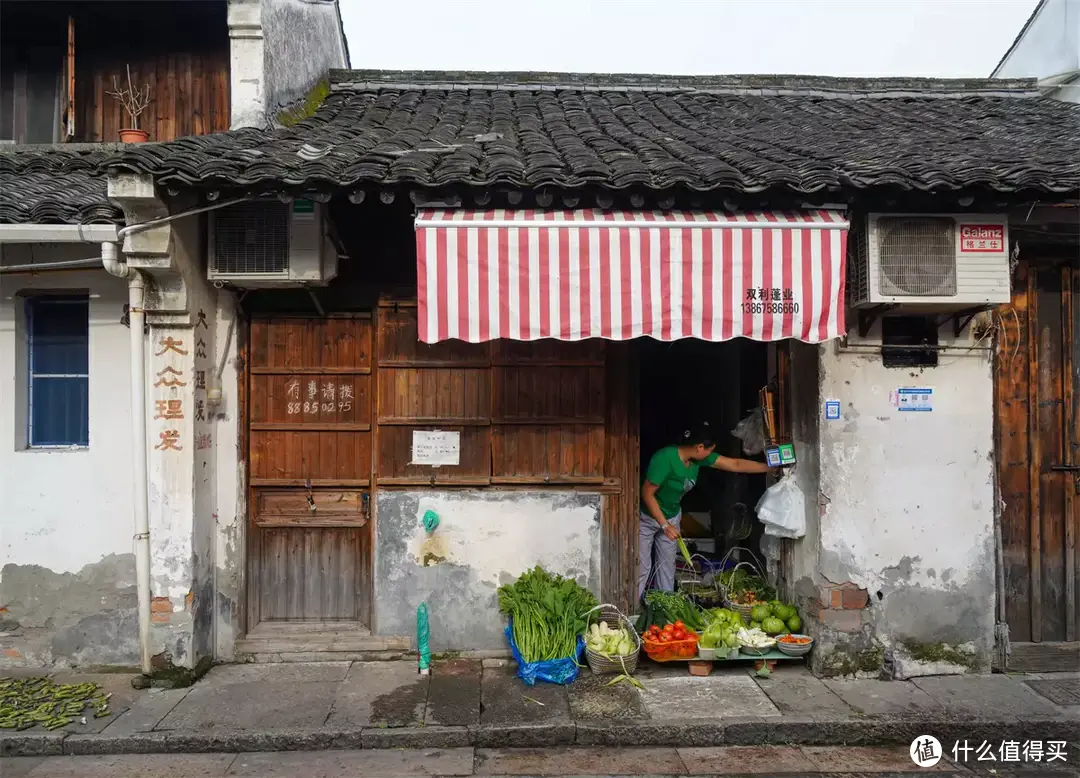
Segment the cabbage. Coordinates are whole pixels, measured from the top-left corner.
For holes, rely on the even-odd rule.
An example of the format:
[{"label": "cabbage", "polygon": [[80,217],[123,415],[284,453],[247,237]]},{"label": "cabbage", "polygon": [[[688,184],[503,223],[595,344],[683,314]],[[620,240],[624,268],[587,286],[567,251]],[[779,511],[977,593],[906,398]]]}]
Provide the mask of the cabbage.
[{"label": "cabbage", "polygon": [[794,607],[781,603],[772,609],[772,615],[781,620],[785,621],[795,615],[796,612]]},{"label": "cabbage", "polygon": [[792,633],[799,633],[802,628],[802,623],[800,617],[796,614],[787,619],[786,623],[788,630]]},{"label": "cabbage", "polygon": [[752,607],[751,612],[751,621],[762,622],[771,615],[770,609],[767,605],[761,604]]},{"label": "cabbage", "polygon": [[771,617],[764,619],[762,623],[762,630],[768,635],[775,635],[780,634],[786,631],[786,624],[780,619],[771,615]]}]

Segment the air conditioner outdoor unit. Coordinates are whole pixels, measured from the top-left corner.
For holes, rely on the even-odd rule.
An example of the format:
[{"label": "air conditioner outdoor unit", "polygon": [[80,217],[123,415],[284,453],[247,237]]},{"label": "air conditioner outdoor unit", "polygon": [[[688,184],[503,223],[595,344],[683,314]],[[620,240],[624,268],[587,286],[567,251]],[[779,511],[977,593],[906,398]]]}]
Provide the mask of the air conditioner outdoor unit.
[{"label": "air conditioner outdoor unit", "polygon": [[945,215],[905,214],[869,214],[862,228],[851,232],[852,250],[849,255],[849,301],[856,308],[883,304],[934,310],[945,308],[972,308],[1010,302],[1010,267],[1007,217],[1000,215],[949,214]]},{"label": "air conditioner outdoor unit", "polygon": [[255,201],[230,206],[210,213],[208,277],[210,281],[224,281],[242,287],[268,287],[325,285],[335,277],[337,272],[337,250],[329,236],[324,205],[306,200],[296,200],[289,204],[276,201]]}]

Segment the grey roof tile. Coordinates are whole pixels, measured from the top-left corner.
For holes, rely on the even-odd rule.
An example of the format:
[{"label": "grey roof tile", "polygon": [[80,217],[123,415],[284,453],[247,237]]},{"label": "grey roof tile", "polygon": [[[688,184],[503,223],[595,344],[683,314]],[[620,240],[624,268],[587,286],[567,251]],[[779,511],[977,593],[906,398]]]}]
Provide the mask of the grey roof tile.
[{"label": "grey roof tile", "polygon": [[314,189],[368,185],[564,187],[728,189],[750,191],[778,188],[801,192],[893,186],[915,190],[975,188],[1014,190],[1070,191],[1080,186],[1080,107],[1040,98],[1029,81],[881,79],[827,79],[785,76],[680,77],[543,74],[409,73],[336,72],[332,92],[313,117],[289,129],[239,131],[126,148],[110,163],[114,168],[153,174],[165,183],[258,189],[284,185]]},{"label": "grey roof tile", "polygon": [[115,145],[79,145],[68,146],[16,146],[0,147],[0,223],[82,223],[123,222],[122,210],[107,200],[107,182],[99,167],[114,151]]}]

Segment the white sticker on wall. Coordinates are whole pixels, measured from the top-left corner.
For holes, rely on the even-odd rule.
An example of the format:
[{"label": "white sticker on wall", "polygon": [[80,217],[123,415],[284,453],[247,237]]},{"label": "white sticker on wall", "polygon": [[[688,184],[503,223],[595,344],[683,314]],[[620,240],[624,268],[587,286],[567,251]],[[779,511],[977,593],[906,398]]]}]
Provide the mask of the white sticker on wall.
[{"label": "white sticker on wall", "polygon": [[460,433],[456,431],[427,431],[415,430],[412,437],[412,460],[410,464],[435,467],[448,466],[458,466],[460,462]]},{"label": "white sticker on wall", "polygon": [[841,417],[841,407],[839,399],[827,399],[824,404],[825,414],[825,420],[839,420]]}]

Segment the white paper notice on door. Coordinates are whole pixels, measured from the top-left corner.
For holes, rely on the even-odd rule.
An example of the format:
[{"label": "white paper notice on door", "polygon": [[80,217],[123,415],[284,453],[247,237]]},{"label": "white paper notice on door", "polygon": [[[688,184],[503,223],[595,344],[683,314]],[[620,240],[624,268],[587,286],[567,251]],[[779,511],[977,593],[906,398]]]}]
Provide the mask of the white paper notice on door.
[{"label": "white paper notice on door", "polygon": [[460,433],[456,431],[424,431],[418,430],[413,432],[412,439],[412,459],[411,464],[431,467],[458,466],[460,462]]}]

